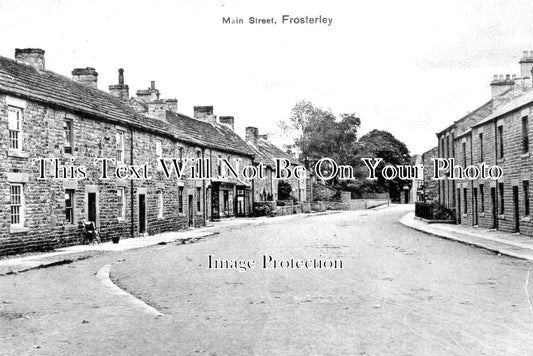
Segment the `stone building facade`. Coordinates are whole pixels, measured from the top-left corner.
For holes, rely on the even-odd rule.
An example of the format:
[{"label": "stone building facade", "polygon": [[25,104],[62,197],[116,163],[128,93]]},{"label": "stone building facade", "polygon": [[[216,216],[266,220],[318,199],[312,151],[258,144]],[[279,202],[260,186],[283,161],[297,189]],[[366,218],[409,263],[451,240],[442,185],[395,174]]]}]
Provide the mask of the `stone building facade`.
[{"label": "stone building facade", "polygon": [[[193,118],[177,113],[177,99],[161,99],[154,83],[146,90],[138,91],[135,98],[129,98],[129,88],[124,82],[124,72],[119,70],[119,83],[110,87],[108,93],[98,89],[98,74],[94,68],[78,68],[72,71],[72,80],[45,69],[44,50],[36,49],[16,49],[15,60],[0,57],[0,129],[3,133],[0,146],[6,156],[0,163],[0,187],[2,204],[0,210],[0,255],[47,249],[81,243],[82,239],[82,221],[95,221],[103,241],[118,237],[136,237],[203,225],[205,221],[239,215],[249,215],[252,204],[252,182],[246,180],[238,170],[236,178],[217,174],[230,168],[219,165],[218,158],[225,157],[234,165],[237,158],[241,165],[251,165],[255,154],[242,139],[214,116],[212,107],[198,107]],[[174,175],[166,176],[159,158],[176,159],[187,168],[180,180]],[[195,172],[211,172],[210,179],[193,179],[190,167],[196,167]],[[108,177],[102,176],[102,159],[106,159]],[[188,168],[183,160],[187,158],[191,160]]]},{"label": "stone building facade", "polygon": [[[264,179],[254,179],[254,201],[275,201],[279,200],[279,189],[280,181],[289,184],[291,188],[290,196],[300,202],[311,202],[312,198],[312,177],[310,172],[306,168],[303,180],[293,176],[283,179],[277,179],[274,177],[276,168],[276,159],[283,159],[287,160],[289,170],[294,171],[296,166],[305,166],[293,157],[277,147],[269,141],[267,135],[260,135],[256,127],[246,127],[246,133],[245,137],[246,141],[254,151],[255,155],[255,163],[258,164],[262,163],[265,167],[264,169],[265,173]],[[279,168],[284,168],[281,162]]]},{"label": "stone building facade", "polygon": [[447,172],[445,179],[439,181],[439,203],[455,211],[456,220],[458,224],[496,229],[507,232],[519,232],[533,237],[533,225],[530,220],[530,198],[531,192],[530,183],[532,164],[530,153],[531,111],[533,106],[532,74],[533,64],[533,51],[526,51],[520,62],[520,76],[495,76],[491,84],[493,96],[491,100],[473,112],[438,134],[438,157],[454,158],[456,165],[464,167],[472,166],[481,167],[482,163],[487,167],[499,166],[503,175],[500,179],[450,179],[451,172]]}]

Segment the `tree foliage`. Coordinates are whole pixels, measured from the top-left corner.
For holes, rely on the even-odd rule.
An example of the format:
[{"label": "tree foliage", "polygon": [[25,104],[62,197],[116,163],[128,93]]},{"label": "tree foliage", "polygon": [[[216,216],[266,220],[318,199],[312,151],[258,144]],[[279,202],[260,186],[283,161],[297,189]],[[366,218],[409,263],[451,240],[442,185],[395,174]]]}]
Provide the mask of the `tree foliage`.
[{"label": "tree foliage", "polygon": [[412,182],[396,178],[393,180],[386,180],[382,174],[382,169],[387,165],[397,166],[400,165],[409,165],[411,161],[409,150],[404,143],[395,138],[392,134],[387,131],[379,130],[374,129],[360,138],[359,143],[361,157],[382,158],[383,160],[376,169],[378,181],[364,181],[359,187],[360,190],[371,192],[389,192],[391,199],[399,201],[401,192],[404,186],[410,186]]},{"label": "tree foliage", "polygon": [[[386,165],[406,165],[410,163],[409,151],[404,143],[400,141],[387,131],[373,130],[363,136],[358,141],[358,132],[362,121],[353,113],[347,113],[336,116],[329,110],[322,109],[307,101],[299,101],[292,110],[289,119],[278,123],[279,128],[284,132],[293,137],[294,143],[285,147],[289,152],[298,154],[300,161],[309,163],[310,168],[321,158],[329,157],[340,165],[348,165],[354,168],[355,180],[342,180],[334,179],[324,182],[335,188],[354,191],[354,195],[367,192],[389,192],[392,196],[397,197],[404,186],[411,183],[397,179],[392,181],[386,181],[381,175],[381,169]],[[383,160],[377,170],[379,179],[375,181],[370,181],[366,179],[368,171],[360,159],[363,157],[382,158]]]}]

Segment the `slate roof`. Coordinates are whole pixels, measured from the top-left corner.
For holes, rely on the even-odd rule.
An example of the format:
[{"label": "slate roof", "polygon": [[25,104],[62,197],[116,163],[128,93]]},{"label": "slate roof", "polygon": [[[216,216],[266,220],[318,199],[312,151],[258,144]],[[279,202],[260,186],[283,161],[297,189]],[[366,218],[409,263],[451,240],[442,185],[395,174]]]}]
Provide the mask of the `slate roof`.
[{"label": "slate roof", "polygon": [[259,138],[257,142],[257,146],[250,145],[254,150],[256,154],[255,162],[263,162],[266,166],[274,167],[275,164],[274,159],[277,158],[284,158],[288,159],[294,165],[302,165],[302,163],[267,140]]},{"label": "slate roof", "polygon": [[171,112],[167,112],[166,118],[170,123],[171,129],[175,137],[179,140],[196,144],[201,146],[205,146],[220,150],[243,154],[253,157],[255,152],[248,146],[244,140],[229,128],[223,125],[217,124],[213,124],[203,121],[191,118],[185,115]]},{"label": "slate roof", "polygon": [[0,56],[0,91],[31,99],[37,101],[62,107],[74,111],[96,116],[105,120],[131,124],[135,126],[168,135],[168,129],[158,121],[149,120],[138,114],[128,105],[118,98],[100,90],[89,87],[64,76],[48,70],[38,70],[31,66]]},{"label": "slate roof", "polygon": [[84,85],[64,76],[48,70],[39,70],[29,65],[4,57],[0,56],[0,92],[6,93],[57,106],[73,111],[96,117],[102,120],[131,125],[138,128],[201,146],[246,155],[253,157],[254,153],[246,143],[238,135],[228,128],[222,125],[214,125],[179,114],[170,113],[166,116],[169,122],[152,118],[136,111],[131,105],[103,91]]},{"label": "slate roof", "polygon": [[508,103],[504,105],[493,113],[483,120],[472,126],[476,127],[484,124],[502,116],[510,112],[514,111],[523,107],[533,102],[533,91],[529,91],[524,94],[512,100]]}]

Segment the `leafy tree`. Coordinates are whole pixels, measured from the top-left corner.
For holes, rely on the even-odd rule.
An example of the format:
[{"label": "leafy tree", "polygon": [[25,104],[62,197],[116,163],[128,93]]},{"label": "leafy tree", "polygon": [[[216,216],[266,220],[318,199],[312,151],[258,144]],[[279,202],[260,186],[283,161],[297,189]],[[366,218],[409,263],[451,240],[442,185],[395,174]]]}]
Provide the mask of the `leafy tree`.
[{"label": "leafy tree", "polygon": [[389,132],[375,129],[366,134],[359,139],[360,153],[360,157],[379,158],[383,159],[376,169],[377,181],[366,180],[357,187],[359,191],[370,192],[389,192],[392,200],[400,201],[401,197],[401,192],[404,186],[410,186],[412,181],[396,178],[393,180],[387,180],[383,177],[382,172],[383,167],[387,165],[397,166],[398,165],[410,165],[411,157],[408,149],[405,144],[397,139]]},{"label": "leafy tree", "polygon": [[[358,148],[357,143],[357,133],[361,123],[360,119],[353,113],[342,114],[337,118],[330,110],[326,110],[317,107],[312,103],[308,101],[301,101],[296,104],[292,110],[288,121],[282,121],[277,124],[283,131],[293,136],[294,140],[294,144],[290,145],[286,145],[286,149],[290,152],[298,154],[300,161],[307,162],[311,168],[316,162],[322,158],[329,157],[339,164],[349,165],[353,166],[356,164]],[[340,183],[336,179],[326,182],[331,185],[337,185]]]}]

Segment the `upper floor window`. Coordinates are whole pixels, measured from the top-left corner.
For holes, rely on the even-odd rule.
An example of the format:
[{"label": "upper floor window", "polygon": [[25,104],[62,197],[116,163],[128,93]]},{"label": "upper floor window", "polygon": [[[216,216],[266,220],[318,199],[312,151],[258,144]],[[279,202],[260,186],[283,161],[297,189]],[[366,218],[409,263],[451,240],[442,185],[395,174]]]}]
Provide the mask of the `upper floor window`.
[{"label": "upper floor window", "polygon": [[10,215],[11,217],[10,221],[12,226],[24,226],[24,207],[23,184],[10,184]]},{"label": "upper floor window", "polygon": [[467,165],[467,157],[466,146],[466,142],[464,142],[462,143],[463,159],[463,164],[465,168]]},{"label": "upper floor window", "polygon": [[73,124],[72,120],[66,119],[63,122],[63,126],[64,148],[64,152],[67,153],[71,154],[73,150]]},{"label": "upper floor window", "polygon": [[19,108],[9,106],[8,111],[8,118],[9,140],[9,149],[20,151],[22,148],[22,110]]},{"label": "upper floor window", "polygon": [[156,140],[156,149],[157,165],[158,169],[162,169],[162,166],[160,160],[162,157],[162,141],[160,140]]},{"label": "upper floor window", "polygon": [[528,124],[528,116],[526,116],[522,118],[522,153],[528,153],[529,151],[529,143]]},{"label": "upper floor window", "polygon": [[497,131],[498,134],[497,139],[497,148],[498,158],[503,158],[504,156],[504,152],[503,133],[503,126],[498,126]]},{"label": "upper floor window", "polygon": [[124,161],[124,132],[122,131],[117,131],[116,134],[116,158],[117,164],[119,163],[123,163]]},{"label": "upper floor window", "polygon": [[482,163],[484,158],[483,149],[483,133],[479,133],[479,148],[480,156],[480,160]]}]

